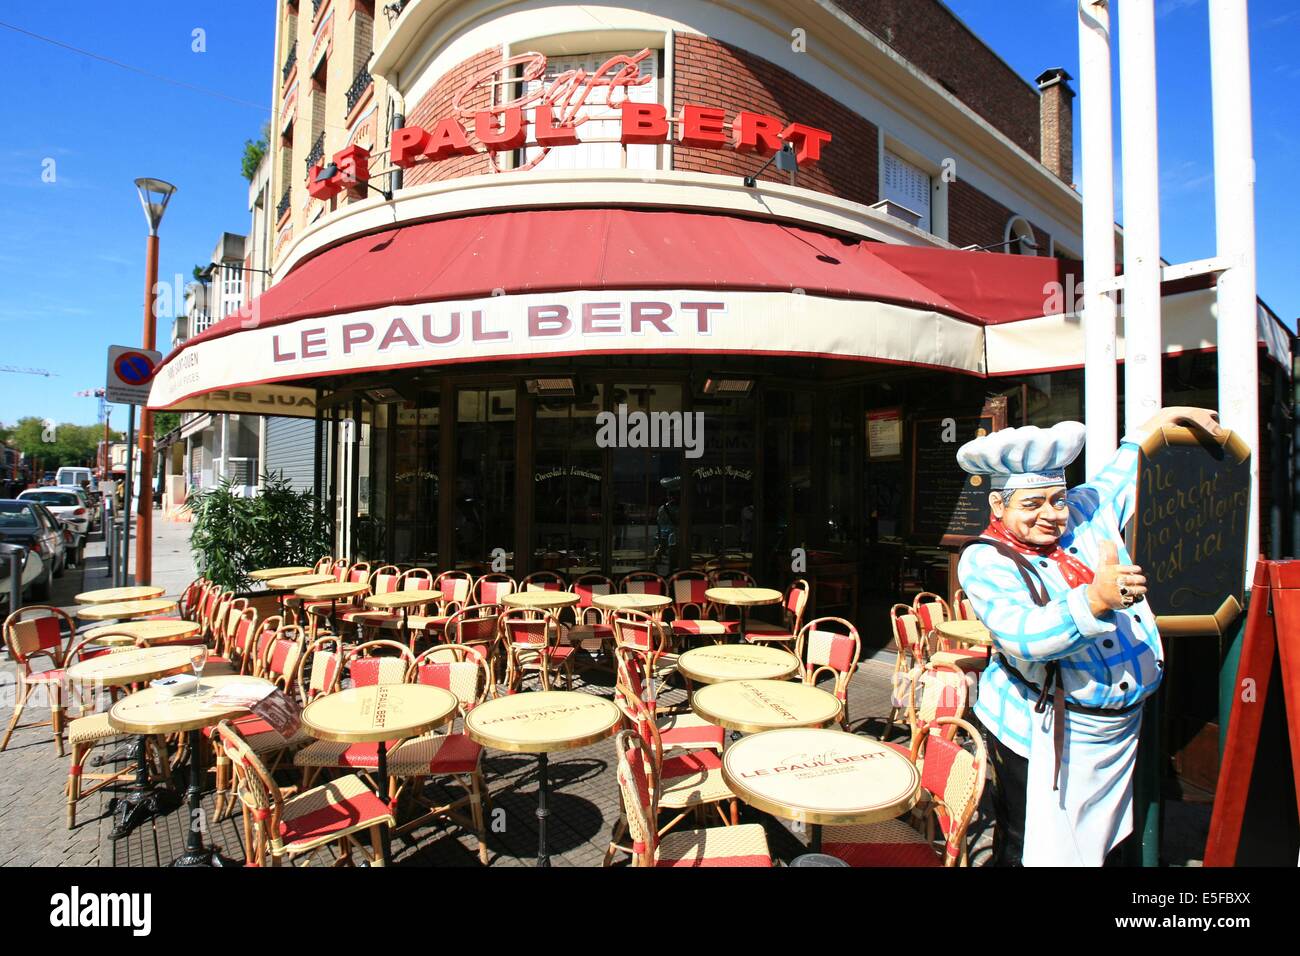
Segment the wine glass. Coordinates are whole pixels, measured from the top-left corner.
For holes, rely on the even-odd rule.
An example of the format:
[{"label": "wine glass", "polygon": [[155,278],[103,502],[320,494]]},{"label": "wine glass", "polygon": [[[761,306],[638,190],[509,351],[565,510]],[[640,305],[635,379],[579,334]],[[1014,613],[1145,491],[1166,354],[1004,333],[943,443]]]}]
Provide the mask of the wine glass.
[{"label": "wine glass", "polygon": [[[201,686],[201,677],[209,655],[209,650],[206,643],[195,648],[190,661],[194,674]],[[200,688],[196,687],[196,691]]]}]

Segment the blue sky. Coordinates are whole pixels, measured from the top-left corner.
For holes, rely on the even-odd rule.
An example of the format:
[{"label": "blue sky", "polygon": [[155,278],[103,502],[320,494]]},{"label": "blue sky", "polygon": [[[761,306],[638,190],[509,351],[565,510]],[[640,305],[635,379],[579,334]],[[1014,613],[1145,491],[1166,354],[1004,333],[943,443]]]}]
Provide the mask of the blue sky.
[{"label": "blue sky", "polygon": [[[103,4],[66,0],[61,4],[8,4],[0,12],[0,20],[186,84],[222,94],[213,96],[99,62],[0,28],[0,58],[10,79],[0,109],[7,140],[0,147],[0,236],[0,364],[53,370],[57,378],[0,372],[0,422],[31,414],[84,423],[95,420],[96,400],[74,397],[76,391],[103,385],[107,345],[141,341],[145,225],[132,180],[143,175],[169,180],[179,187],[163,222],[160,278],[188,277],[193,264],[206,260],[220,231],[247,232],[247,186],[239,171],[243,141],[256,136],[267,116],[273,80],[273,4],[266,0],[175,3],[133,0],[130,15],[105,15]],[[1300,148],[1300,112],[1295,105],[1300,79],[1300,5],[1291,0],[1252,0],[1251,13],[1260,295],[1291,325],[1300,309],[1300,238],[1295,227],[1300,211],[1291,173]],[[1212,153],[1206,0],[1157,0],[1163,254],[1172,262],[1213,255]],[[1048,66],[1062,66],[1078,77],[1074,0],[949,0],[949,5],[1018,72],[1030,80]],[[194,52],[194,30],[203,29],[204,52]],[[169,340],[170,319],[161,319],[159,343]],[[117,407],[112,424],[123,427],[126,409]],[[56,181],[42,181],[51,159]]]}]

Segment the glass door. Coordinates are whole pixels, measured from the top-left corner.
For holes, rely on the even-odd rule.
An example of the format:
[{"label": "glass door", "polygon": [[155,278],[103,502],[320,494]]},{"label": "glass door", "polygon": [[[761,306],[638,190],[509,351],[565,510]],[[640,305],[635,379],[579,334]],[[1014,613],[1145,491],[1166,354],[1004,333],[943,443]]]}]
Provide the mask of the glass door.
[{"label": "glass door", "polygon": [[494,570],[512,573],[515,526],[515,443],[516,391],[514,387],[490,387],[463,387],[457,390],[455,497],[452,508],[453,522],[454,567],[479,574]]},{"label": "glass door", "polygon": [[603,409],[604,385],[589,386],[586,394],[575,398],[538,398],[536,405],[533,475],[533,570],[555,570],[573,576],[603,569],[605,563],[603,501],[605,484],[604,453],[597,443],[597,414]]},{"label": "glass door", "polygon": [[614,417],[600,442],[610,448],[611,497],[607,519],[609,523],[609,572],[616,580],[632,570],[645,569],[668,575],[679,568],[678,540],[681,527],[681,505],[684,419],[681,384],[614,384],[608,406]]}]

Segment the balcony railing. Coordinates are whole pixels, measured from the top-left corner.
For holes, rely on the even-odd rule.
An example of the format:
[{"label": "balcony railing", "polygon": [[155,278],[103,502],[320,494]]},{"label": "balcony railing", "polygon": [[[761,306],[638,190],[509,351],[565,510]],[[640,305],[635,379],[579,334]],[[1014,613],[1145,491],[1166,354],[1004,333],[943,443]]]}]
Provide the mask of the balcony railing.
[{"label": "balcony railing", "polygon": [[305,160],[308,172],[323,156],[325,132],[322,130],[312,147]]},{"label": "balcony railing", "polygon": [[346,94],[346,110],[350,113],[365,92],[372,84],[372,78],[364,64],[357,74]]},{"label": "balcony railing", "polygon": [[282,81],[287,81],[289,75],[296,63],[297,55],[297,41],[291,46],[282,69]]},{"label": "balcony railing", "polygon": [[284,218],[290,207],[290,185],[286,184],[281,198],[277,206],[277,221]]}]

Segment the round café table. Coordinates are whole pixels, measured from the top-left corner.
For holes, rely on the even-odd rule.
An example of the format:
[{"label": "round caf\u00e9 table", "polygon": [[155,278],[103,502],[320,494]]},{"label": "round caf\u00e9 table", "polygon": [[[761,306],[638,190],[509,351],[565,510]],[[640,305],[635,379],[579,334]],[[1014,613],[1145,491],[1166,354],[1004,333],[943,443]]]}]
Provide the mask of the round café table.
[{"label": "round caf\u00e9 table", "polygon": [[576,593],[565,591],[556,591],[539,590],[531,591],[513,592],[502,597],[501,602],[509,608],[545,611],[557,611],[565,607],[576,605],[579,601],[579,597]]},{"label": "round caf\u00e9 table", "polygon": [[310,574],[315,570],[313,566],[289,566],[256,570],[248,573],[248,577],[255,581],[264,582],[289,576]]},{"label": "round caf\u00e9 table", "polygon": [[790,676],[798,670],[798,660],[788,651],[763,645],[735,644],[692,648],[679,656],[676,668],[690,680],[704,685],[736,680],[779,680]]},{"label": "round caf\u00e9 table", "polygon": [[133,644],[137,641],[144,641],[151,646],[179,642],[195,636],[200,632],[201,626],[198,622],[179,620],[153,620],[145,619],[98,627],[85,631],[84,636],[91,642],[102,645],[112,645]]},{"label": "round caf\u00e9 table", "polygon": [[81,593],[75,596],[74,601],[78,604],[101,604],[160,598],[165,592],[165,588],[158,586],[128,586],[94,590]]},{"label": "round caf\u00e9 table", "polygon": [[[454,720],[460,702],[452,692],[437,687],[420,684],[386,684],[350,688],[321,696],[307,705],[301,715],[302,727],[313,737],[322,740],[346,743],[377,743],[376,781],[380,799],[387,805],[389,801],[387,762],[387,742],[418,736]],[[386,828],[382,842],[384,865],[391,861],[389,836]]]},{"label": "round caf\u00e9 table", "polygon": [[337,603],[340,598],[350,598],[368,591],[369,585],[363,582],[332,582],[320,583],[297,588],[293,594],[305,600],[330,600],[330,617],[333,633],[339,634],[337,618]]},{"label": "round caf\u00e9 table", "polygon": [[611,593],[613,594],[593,595],[593,605],[608,611],[631,610],[643,612],[657,619],[661,616],[662,610],[672,604],[671,599],[664,595],[633,593]]},{"label": "round caf\u00e9 table", "polygon": [[163,613],[176,608],[176,602],[170,599],[161,598],[157,599],[135,600],[87,605],[76,610],[76,615],[79,619],[92,621],[125,620]]},{"label": "round caf\u00e9 table", "polygon": [[795,682],[776,680],[735,680],[707,685],[694,692],[690,700],[692,711],[703,719],[733,731],[752,733],[787,727],[822,727],[839,718],[841,704],[836,696],[818,688]]},{"label": "round caf\u00e9 table", "polygon": [[390,612],[401,609],[401,643],[409,643],[409,617],[411,608],[432,603],[436,600],[436,593],[430,590],[421,591],[417,590],[407,591],[398,591],[367,596],[363,601],[366,606],[381,612]]},{"label": "round caf\u00e9 table", "polygon": [[274,686],[262,679],[236,675],[205,676],[193,691],[175,695],[166,695],[153,688],[144,689],[117,702],[110,710],[108,719],[111,726],[124,732],[146,735],[186,732],[189,768],[189,784],[186,793],[189,822],[184,853],[170,864],[175,867],[229,866],[234,864],[221,856],[219,850],[203,846],[201,797],[205,775],[199,756],[202,751],[202,729],[248,712],[242,705],[221,702],[217,698],[220,691],[231,685],[255,685],[265,688]]},{"label": "round caf\u00e9 table", "polygon": [[821,825],[876,823],[894,818],[914,807],[920,793],[920,773],[907,757],[877,740],[833,729],[787,728],[758,733],[735,742],[723,753],[723,779],[740,800],[767,813],[811,825],[810,852],[821,853]]},{"label": "round caf\u00e9 table", "polygon": [[[93,685],[97,687],[121,687],[190,671],[194,648],[163,646],[119,651],[79,661],[68,668],[66,676],[70,683]],[[115,822],[109,837],[114,840],[123,838],[146,819],[169,811],[176,805],[171,791],[161,787],[151,787],[148,780],[146,738],[148,733],[138,734],[132,758],[137,764],[136,778],[131,790],[114,805]]]},{"label": "round caf\u00e9 table", "polygon": [[976,620],[952,620],[939,623],[935,628],[940,635],[955,642],[968,645],[990,647],[993,642],[992,634],[984,624]]},{"label": "round caf\u00e9 table", "polygon": [[277,599],[281,616],[285,614],[285,600],[286,594],[307,586],[332,582],[336,580],[333,574],[316,573],[311,569],[304,573],[298,572],[266,579],[264,583],[269,591],[277,592]]},{"label": "round caf\u00e9 table", "polygon": [[463,728],[470,738],[485,746],[509,752],[537,754],[538,760],[538,854],[536,863],[538,867],[550,867],[547,831],[549,784],[549,753],[585,747],[613,735],[621,722],[622,713],[610,700],[589,694],[566,691],[540,691],[514,694],[489,700],[477,706],[466,715]]},{"label": "round caf\u00e9 table", "polygon": [[708,600],[716,604],[723,604],[739,608],[740,616],[738,629],[743,638],[746,629],[748,609],[752,607],[779,604],[783,599],[782,593],[773,589],[754,587],[714,587],[706,590],[705,595]]}]

